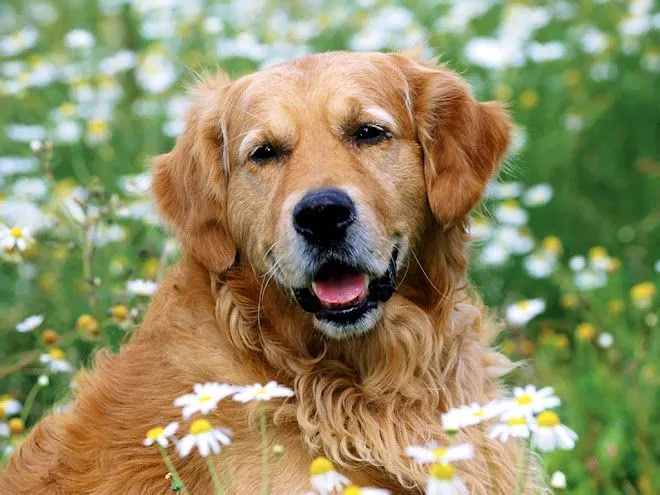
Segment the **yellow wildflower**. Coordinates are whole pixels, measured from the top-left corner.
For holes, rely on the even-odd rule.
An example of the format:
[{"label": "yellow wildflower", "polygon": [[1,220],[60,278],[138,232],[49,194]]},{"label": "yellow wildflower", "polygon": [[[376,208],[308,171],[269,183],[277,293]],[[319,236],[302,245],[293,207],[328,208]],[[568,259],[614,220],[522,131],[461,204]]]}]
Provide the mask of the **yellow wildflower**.
[{"label": "yellow wildflower", "polygon": [[531,89],[527,89],[521,93],[520,98],[520,103],[521,107],[527,110],[533,109],[538,105],[539,99],[539,95],[535,90]]},{"label": "yellow wildflower", "polygon": [[642,282],[633,286],[630,291],[631,298],[635,306],[639,309],[647,309],[651,306],[652,302],[656,295],[657,290],[655,285],[651,282]]},{"label": "yellow wildflower", "polygon": [[576,338],[581,341],[592,341],[595,337],[597,332],[595,327],[591,323],[585,322],[578,325],[576,329]]}]

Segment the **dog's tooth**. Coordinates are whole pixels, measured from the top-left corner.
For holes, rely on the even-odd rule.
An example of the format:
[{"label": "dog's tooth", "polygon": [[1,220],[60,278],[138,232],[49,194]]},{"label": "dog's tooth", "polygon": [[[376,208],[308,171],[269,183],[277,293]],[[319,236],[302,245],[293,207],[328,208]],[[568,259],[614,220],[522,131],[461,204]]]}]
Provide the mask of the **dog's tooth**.
[{"label": "dog's tooth", "polygon": [[315,294],[313,295],[317,295],[317,285],[315,281],[312,281],[311,283],[312,291]]},{"label": "dog's tooth", "polygon": [[365,273],[363,274],[364,280],[364,285],[365,287],[369,287],[370,280],[368,275]]}]

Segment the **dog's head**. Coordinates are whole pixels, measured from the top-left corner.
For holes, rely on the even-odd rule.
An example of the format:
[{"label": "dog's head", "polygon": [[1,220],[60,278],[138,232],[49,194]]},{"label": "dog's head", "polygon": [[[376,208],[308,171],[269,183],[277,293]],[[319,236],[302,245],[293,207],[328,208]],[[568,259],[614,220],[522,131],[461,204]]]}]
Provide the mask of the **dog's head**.
[{"label": "dog's head", "polygon": [[237,251],[259,277],[273,278],[304,312],[312,313],[315,325],[331,338],[364,333],[373,327],[395,288],[399,271],[430,222],[444,229],[461,223],[480,198],[486,183],[496,170],[508,144],[510,124],[500,104],[476,102],[463,80],[446,69],[399,54],[328,53],[295,60],[231,82],[224,75],[207,79],[197,87],[185,130],[172,152],[155,159],[153,189],[160,211],[171,221],[185,248],[212,271],[223,272],[235,262]]}]

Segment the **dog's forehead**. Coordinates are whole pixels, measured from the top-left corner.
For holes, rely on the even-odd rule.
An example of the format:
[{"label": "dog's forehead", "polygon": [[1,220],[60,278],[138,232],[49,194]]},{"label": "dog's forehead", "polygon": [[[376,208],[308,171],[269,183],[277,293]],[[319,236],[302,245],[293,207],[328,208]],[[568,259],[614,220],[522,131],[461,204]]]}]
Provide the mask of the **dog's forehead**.
[{"label": "dog's forehead", "polygon": [[386,54],[328,53],[304,57],[255,73],[236,82],[236,109],[242,113],[244,126],[253,126],[260,122],[295,116],[305,118],[317,113],[331,116],[339,114],[348,107],[377,108],[392,113],[405,109],[407,82]]}]

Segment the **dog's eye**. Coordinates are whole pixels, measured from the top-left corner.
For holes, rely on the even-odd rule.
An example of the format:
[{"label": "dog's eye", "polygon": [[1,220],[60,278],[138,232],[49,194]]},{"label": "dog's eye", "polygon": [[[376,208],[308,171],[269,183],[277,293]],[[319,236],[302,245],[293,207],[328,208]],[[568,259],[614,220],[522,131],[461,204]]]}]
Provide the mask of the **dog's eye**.
[{"label": "dog's eye", "polygon": [[357,131],[355,132],[354,137],[358,143],[375,143],[387,138],[391,137],[391,134],[383,128],[374,124],[366,124],[359,127]]},{"label": "dog's eye", "polygon": [[250,157],[251,160],[257,162],[263,162],[271,160],[278,157],[278,153],[274,146],[268,144],[264,144],[255,149],[251,154]]}]

